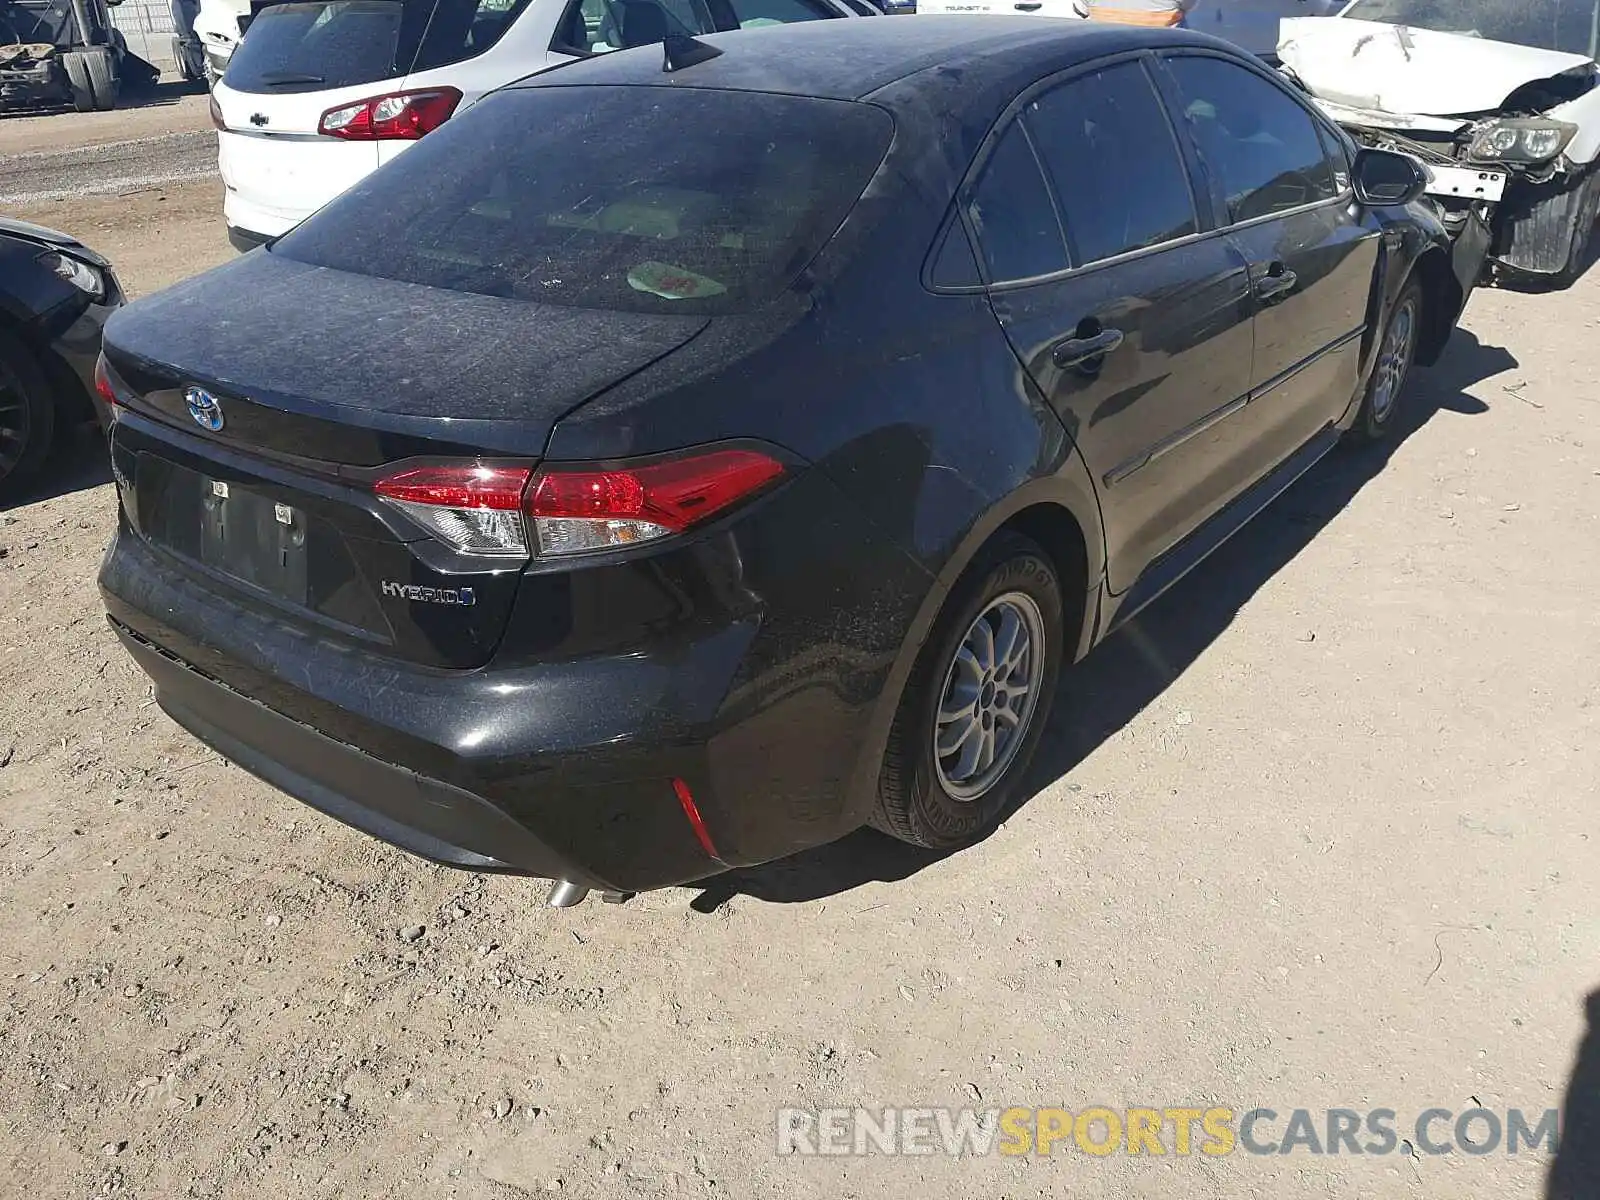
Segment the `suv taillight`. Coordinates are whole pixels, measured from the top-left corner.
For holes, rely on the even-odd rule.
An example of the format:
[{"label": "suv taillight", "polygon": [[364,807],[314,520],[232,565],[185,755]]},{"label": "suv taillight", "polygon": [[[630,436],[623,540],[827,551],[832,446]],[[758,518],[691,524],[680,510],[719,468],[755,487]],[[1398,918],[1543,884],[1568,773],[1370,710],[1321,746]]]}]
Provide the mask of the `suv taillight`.
[{"label": "suv taillight", "polygon": [[462,93],[455,88],[445,87],[383,95],[326,111],[319,121],[318,132],[323,135],[349,140],[417,140],[445,123],[453,114],[463,98]]},{"label": "suv taillight", "polygon": [[209,99],[209,113],[211,122],[217,131],[227,131],[227,125],[219,103],[213,92]]},{"label": "suv taillight", "polygon": [[553,463],[539,469],[471,463],[416,466],[378,480],[374,492],[461,553],[498,558],[558,557],[625,547],[681,533],[753,497],[785,474],[785,464],[754,449],[722,447],[632,465],[598,466]]}]

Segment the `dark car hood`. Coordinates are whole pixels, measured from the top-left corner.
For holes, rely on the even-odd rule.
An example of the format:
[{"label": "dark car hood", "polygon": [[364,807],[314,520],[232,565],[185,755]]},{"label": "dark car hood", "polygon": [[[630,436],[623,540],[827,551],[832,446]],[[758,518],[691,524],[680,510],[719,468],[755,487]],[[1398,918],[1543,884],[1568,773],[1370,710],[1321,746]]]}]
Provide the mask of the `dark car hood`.
[{"label": "dark car hood", "polygon": [[110,357],[128,356],[174,383],[193,381],[285,411],[370,428],[420,429],[436,423],[454,433],[504,423],[517,433],[488,438],[486,448],[542,446],[549,429],[576,406],[682,345],[707,325],[704,317],[638,314],[546,305],[459,292],[329,270],[260,251],[129,306],[114,316],[105,333]]}]

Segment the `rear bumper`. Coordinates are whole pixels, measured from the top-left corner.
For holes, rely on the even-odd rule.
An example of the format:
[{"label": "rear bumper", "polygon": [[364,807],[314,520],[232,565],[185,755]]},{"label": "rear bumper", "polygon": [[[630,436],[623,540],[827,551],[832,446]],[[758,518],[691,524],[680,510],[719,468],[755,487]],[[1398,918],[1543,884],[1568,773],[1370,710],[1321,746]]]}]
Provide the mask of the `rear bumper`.
[{"label": "rear bumper", "polygon": [[[487,667],[448,671],[402,661],[280,616],[147,542],[122,519],[100,571],[101,592],[114,628],[155,683],[158,702],[185,728],[269,783],[341,821],[435,861],[461,867],[565,878],[595,888],[635,891],[686,882],[830,841],[863,824],[874,796],[882,745],[877,733],[890,665],[930,581],[912,562],[865,532],[830,484],[814,471],[758,509],[740,534],[675,552],[695,562],[741,564],[742,578],[684,589],[681,566],[648,559],[625,568],[597,568],[587,583],[561,575],[524,578],[504,641]],[[592,615],[649,611],[648,621],[623,639],[592,624]],[[688,783],[709,838],[702,841],[673,788],[675,778]],[[644,591],[664,582],[677,600],[667,610],[644,604]],[[880,586],[847,599],[842,578],[877,578]],[[539,648],[558,629],[567,629],[559,653]],[[581,598],[582,611],[563,609],[564,597]],[[781,611],[758,598],[783,593]]]},{"label": "rear bumper", "polygon": [[344,823],[435,862],[470,870],[532,873],[600,884],[492,805],[460,789],[381,760],[296,722],[205,676],[112,617],[112,627],[127,650],[155,684],[160,706],[181,726],[237,764],[289,794]]},{"label": "rear bumper", "polygon": [[227,187],[224,199],[224,218],[229,230],[230,240],[234,239],[236,233],[250,239],[250,248],[285,234],[314,212],[314,208],[294,211],[252,203],[231,187]]},{"label": "rear bumper", "polygon": [[218,167],[224,183],[224,217],[230,227],[268,239],[285,234],[346,190],[362,181],[385,161],[384,144],[313,137],[284,139],[269,132],[271,123],[260,132],[244,131],[253,117],[284,119],[257,97],[231,91],[223,84],[217,93],[232,128],[219,134]]},{"label": "rear bumper", "polygon": [[233,248],[240,253],[247,253],[264,245],[273,240],[273,235],[264,234],[238,227],[231,224],[227,227],[228,239]]},{"label": "rear bumper", "polygon": [[[703,850],[670,784],[674,777],[686,778],[699,796],[707,789],[706,746],[628,743],[573,700],[572,679],[550,678],[532,695],[525,672],[445,672],[379,660],[278,624],[187,577],[180,566],[123,528],[102,565],[101,588],[112,627],[155,685],[157,702],[175,721],[228,758],[291,796],[351,826],[433,861],[467,869],[566,878],[590,887],[634,892],[713,875],[729,865]],[[608,711],[638,711],[627,685],[592,671],[583,682]],[[529,745],[529,728],[547,731],[538,744]]]}]

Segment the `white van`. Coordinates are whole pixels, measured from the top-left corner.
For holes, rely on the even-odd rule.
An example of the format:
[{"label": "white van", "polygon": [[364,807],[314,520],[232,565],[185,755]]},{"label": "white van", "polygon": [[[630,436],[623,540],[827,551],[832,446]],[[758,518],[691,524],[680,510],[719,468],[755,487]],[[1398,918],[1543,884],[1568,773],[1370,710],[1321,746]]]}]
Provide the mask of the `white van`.
[{"label": "white van", "polygon": [[219,166],[225,185],[224,211],[232,244],[245,250],[280,235],[482,95],[517,79],[579,57],[661,42],[669,33],[690,35],[800,21],[875,15],[867,0],[298,0],[288,3],[259,4],[212,95],[212,118],[219,131]]}]

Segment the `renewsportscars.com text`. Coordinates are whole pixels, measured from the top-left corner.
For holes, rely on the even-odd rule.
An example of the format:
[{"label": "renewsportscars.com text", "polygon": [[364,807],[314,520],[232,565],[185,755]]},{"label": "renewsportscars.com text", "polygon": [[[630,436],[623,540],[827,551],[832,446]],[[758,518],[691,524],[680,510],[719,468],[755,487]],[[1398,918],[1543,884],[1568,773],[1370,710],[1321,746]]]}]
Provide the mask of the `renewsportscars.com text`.
[{"label": "renewsportscars.com text", "polygon": [[1092,1106],[1074,1111],[1064,1108],[784,1108],[776,1114],[776,1147],[778,1155],[939,1155],[958,1157],[1079,1153],[1100,1158],[1119,1154],[1155,1156],[1302,1155],[1383,1156],[1398,1153],[1483,1155],[1558,1152],[1560,1136],[1559,1110],[1427,1108],[1405,1118],[1391,1108],[1353,1109],[1255,1108],[1243,1111],[1217,1106],[1126,1107]]}]

